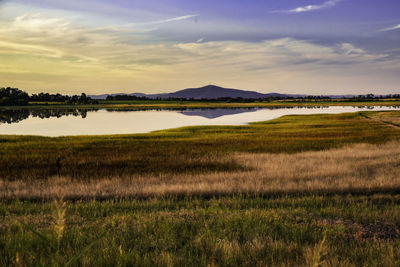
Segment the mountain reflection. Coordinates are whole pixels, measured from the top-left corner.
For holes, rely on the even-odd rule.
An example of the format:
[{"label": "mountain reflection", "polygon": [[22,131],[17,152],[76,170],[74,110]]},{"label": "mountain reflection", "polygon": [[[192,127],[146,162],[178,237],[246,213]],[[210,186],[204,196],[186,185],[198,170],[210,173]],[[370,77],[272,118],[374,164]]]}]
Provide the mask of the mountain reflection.
[{"label": "mountain reflection", "polygon": [[[276,107],[266,107],[236,108],[183,108],[161,109],[102,109],[108,112],[120,112],[155,111],[175,111],[186,116],[197,116],[209,119],[213,119],[229,115],[235,115],[243,113],[249,113],[261,110],[295,109],[329,109],[329,106],[297,106],[285,107],[280,106]],[[86,109],[72,108],[68,109],[58,108],[53,109],[49,108],[47,109],[0,109],[0,124],[8,124],[17,123],[31,117],[44,119],[49,118],[60,118],[64,116],[72,116],[86,118],[89,112],[96,112],[100,110],[99,108]],[[368,106],[354,106],[353,109],[363,109],[374,110],[374,106],[366,107]],[[395,109],[399,107],[391,107]]]},{"label": "mountain reflection", "polygon": [[178,112],[180,113],[187,116],[198,116],[203,117],[209,119],[213,119],[229,115],[235,115],[243,113],[254,112],[258,111],[260,109],[258,108],[243,108],[237,109],[239,108],[231,109],[227,109],[220,108],[216,109],[190,109]]},{"label": "mountain reflection", "polygon": [[[275,107],[265,107],[243,108],[206,108],[200,109],[202,108],[186,109],[179,109],[178,113],[188,116],[198,116],[203,117],[209,119],[213,119],[229,115],[238,115],[236,114],[255,112],[261,110],[265,110],[294,109],[298,110],[305,109],[309,110],[312,109],[317,109],[319,110],[328,109],[333,106],[277,106]],[[355,109],[364,109],[373,110],[377,107],[373,106],[351,106]],[[399,106],[388,106],[394,108],[400,108]]]},{"label": "mountain reflection", "polygon": [[330,108],[327,106],[289,106],[285,107],[279,106],[274,107],[262,107],[240,108],[206,108],[184,109],[179,111],[179,113],[188,116],[197,116],[209,119],[213,119],[229,115],[235,115],[239,114],[244,113],[256,112],[260,110],[268,110],[291,109],[319,109]]}]

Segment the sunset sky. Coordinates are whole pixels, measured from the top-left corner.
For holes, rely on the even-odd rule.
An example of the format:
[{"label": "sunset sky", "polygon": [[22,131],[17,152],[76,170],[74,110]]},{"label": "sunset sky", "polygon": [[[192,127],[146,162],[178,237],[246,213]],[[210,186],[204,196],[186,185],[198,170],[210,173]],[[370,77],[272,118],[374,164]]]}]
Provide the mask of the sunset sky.
[{"label": "sunset sky", "polygon": [[132,92],[158,93],[211,84],[232,88],[269,92],[315,94],[377,94],[400,93],[400,0],[203,0],[199,1],[183,0],[112,0],[16,0],[0,1],[0,86],[12,86],[34,93],[44,91],[71,94],[83,92],[91,94]]}]

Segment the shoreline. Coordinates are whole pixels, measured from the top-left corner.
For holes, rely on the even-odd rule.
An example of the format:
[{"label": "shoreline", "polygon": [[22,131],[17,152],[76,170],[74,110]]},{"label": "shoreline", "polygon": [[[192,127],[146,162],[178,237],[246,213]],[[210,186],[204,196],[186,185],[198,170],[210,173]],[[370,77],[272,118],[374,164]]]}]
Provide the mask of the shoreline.
[{"label": "shoreline", "polygon": [[275,107],[279,108],[290,107],[310,107],[333,106],[355,106],[360,107],[365,106],[369,107],[374,106],[400,106],[400,101],[382,101],[360,102],[337,101],[327,102],[279,102],[259,103],[261,102],[247,103],[229,103],[207,102],[200,102],[182,101],[184,102],[173,101],[170,103],[163,101],[151,103],[147,102],[142,103],[139,101],[132,101],[130,104],[125,101],[121,101],[121,103],[102,103],[94,105],[68,105],[52,103],[53,104],[46,104],[19,106],[0,106],[0,110],[21,109],[60,109],[75,108],[85,109],[96,108],[100,109],[102,108],[125,109],[169,109],[192,108],[262,108]]}]

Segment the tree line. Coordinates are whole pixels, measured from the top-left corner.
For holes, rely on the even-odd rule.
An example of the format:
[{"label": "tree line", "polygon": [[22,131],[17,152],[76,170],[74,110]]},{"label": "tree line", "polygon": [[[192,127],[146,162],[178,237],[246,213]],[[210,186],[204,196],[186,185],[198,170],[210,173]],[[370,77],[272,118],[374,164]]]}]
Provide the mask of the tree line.
[{"label": "tree line", "polygon": [[[20,106],[27,105],[31,102],[58,103],[63,103],[69,105],[98,104],[97,100],[91,98],[84,93],[80,95],[68,95],[43,93],[29,95],[25,92],[17,88],[5,87],[0,88],[0,106]],[[132,101],[155,101],[159,100],[168,101],[185,101],[208,102],[242,103],[261,102],[270,102],[278,100],[289,100],[297,102],[306,102],[311,101],[315,102],[328,101],[334,101],[338,99],[323,95],[319,96],[309,96],[297,97],[280,95],[282,96],[271,96],[264,98],[245,98],[239,97],[235,98],[229,97],[222,97],[214,99],[175,98],[152,98],[145,96],[137,96],[124,94],[122,95],[108,95],[106,100],[124,101],[128,100]],[[400,94],[382,95],[377,96],[373,94],[369,94],[365,95],[360,95],[347,98],[338,98],[342,101],[359,102],[378,101],[382,99],[393,99],[400,100]]]},{"label": "tree line", "polygon": [[174,97],[162,98],[158,97],[156,98],[152,98],[144,96],[139,96],[123,94],[121,95],[108,95],[106,98],[107,101],[174,101],[183,101],[206,102],[215,102],[238,103],[268,102],[283,100],[289,100],[299,102],[327,102],[340,100],[350,102],[359,102],[378,101],[384,99],[391,99],[400,100],[400,94],[396,94],[382,95],[377,96],[373,94],[360,95],[356,96],[348,97],[347,98],[343,96],[342,98],[326,96],[322,95],[318,96],[311,95],[307,96],[300,96],[296,97],[290,96],[271,96],[263,98],[246,98],[238,97],[234,98],[230,97],[223,97],[211,99],[204,98],[200,99],[188,98],[172,98]]},{"label": "tree line", "polygon": [[98,104],[98,101],[90,98],[84,92],[80,95],[73,95],[71,96],[67,95],[43,93],[29,95],[29,94],[17,88],[5,87],[7,88],[2,87],[4,88],[0,88],[0,106],[20,106],[27,105],[31,102],[46,102],[62,103],[71,105],[90,104]]},{"label": "tree line", "polygon": [[238,97],[234,98],[230,97],[223,97],[211,99],[204,98],[200,99],[190,98],[178,98],[174,97],[162,98],[160,97],[152,98],[144,96],[139,96],[129,95],[123,94],[125,95],[108,95],[106,98],[107,101],[184,101],[207,102],[227,102],[238,103],[244,102],[246,103],[253,102],[270,101],[279,99],[277,98],[246,98]]}]

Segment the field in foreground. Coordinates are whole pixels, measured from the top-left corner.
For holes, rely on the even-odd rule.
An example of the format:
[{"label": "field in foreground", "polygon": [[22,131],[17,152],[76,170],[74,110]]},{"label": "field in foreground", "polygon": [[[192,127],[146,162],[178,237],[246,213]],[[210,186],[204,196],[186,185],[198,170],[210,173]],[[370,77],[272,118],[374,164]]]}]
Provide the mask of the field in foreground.
[{"label": "field in foreground", "polygon": [[0,266],[58,266],[66,263],[81,266],[263,266],[400,266],[400,212],[400,195],[342,196],[322,196],[265,198],[249,195],[242,196],[205,199],[193,197],[175,198],[155,198],[146,200],[80,201],[66,204],[49,202],[39,203],[13,201],[9,203],[0,203]]},{"label": "field in foreground", "polygon": [[[0,266],[58,266],[66,264],[75,266],[250,266],[400,266],[400,169],[399,112],[359,112],[334,115],[288,116],[273,121],[233,127],[188,127],[142,135],[46,138],[42,137],[0,136]],[[65,200],[51,201],[61,197]]]}]

